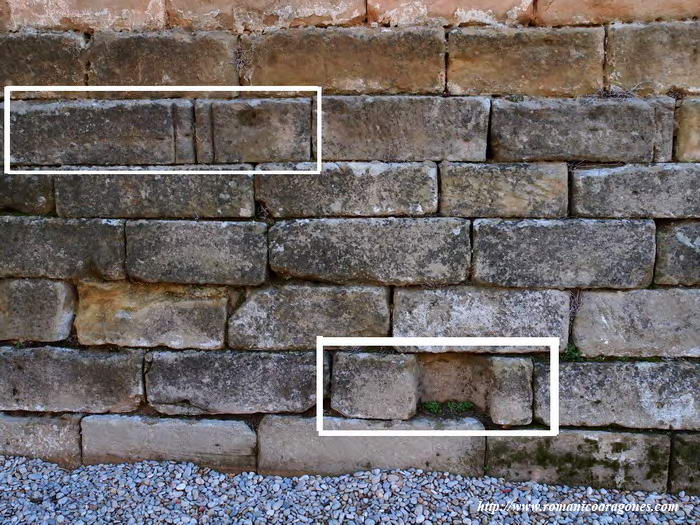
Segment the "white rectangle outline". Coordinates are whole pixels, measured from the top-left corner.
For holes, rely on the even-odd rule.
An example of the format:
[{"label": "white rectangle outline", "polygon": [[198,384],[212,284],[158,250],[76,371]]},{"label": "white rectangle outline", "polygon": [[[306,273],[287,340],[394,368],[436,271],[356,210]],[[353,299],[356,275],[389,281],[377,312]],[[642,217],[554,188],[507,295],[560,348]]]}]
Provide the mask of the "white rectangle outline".
[{"label": "white rectangle outline", "polygon": [[[316,336],[316,428],[319,436],[409,436],[515,436],[550,437],[559,435],[559,338],[555,337],[332,337]],[[550,427],[546,430],[376,430],[324,430],[323,425],[323,367],[323,349],[328,346],[545,346],[549,347],[550,361]]]},{"label": "white rectangle outline", "polygon": [[[322,170],[322,88],[318,86],[4,86],[4,127],[3,131],[4,141],[4,173],[9,174],[53,174],[74,173],[109,174],[132,174],[140,170],[113,170],[105,169],[80,171],[76,170],[69,171],[65,170],[38,169],[34,170],[12,170],[10,160],[10,106],[12,93],[19,91],[50,92],[97,92],[120,91],[147,92],[178,92],[199,91],[220,92],[235,91],[246,92],[269,91],[294,92],[315,92],[317,108],[316,115],[316,170],[265,170],[264,174],[300,174],[319,175]],[[246,174],[250,175],[262,173],[255,170],[188,170],[187,174],[205,174],[209,173],[224,174]],[[182,174],[183,170],[148,170],[148,174]]]}]

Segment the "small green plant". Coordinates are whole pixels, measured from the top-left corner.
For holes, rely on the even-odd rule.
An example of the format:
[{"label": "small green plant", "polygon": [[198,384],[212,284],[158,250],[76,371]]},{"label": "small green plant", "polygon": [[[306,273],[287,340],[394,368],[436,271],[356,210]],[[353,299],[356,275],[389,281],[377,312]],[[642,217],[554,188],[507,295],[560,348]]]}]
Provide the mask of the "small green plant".
[{"label": "small green plant", "polygon": [[445,402],[429,401],[421,403],[421,408],[427,412],[434,415],[440,415],[444,416],[451,415],[457,415],[474,409],[475,405],[469,401],[449,401]]},{"label": "small green plant", "polygon": [[580,350],[575,345],[570,343],[566,347],[562,357],[562,361],[571,361],[573,362],[582,360],[582,355]]},{"label": "small green plant", "polygon": [[440,403],[435,401],[428,401],[422,403],[422,408],[426,411],[432,414],[437,415],[441,413],[442,408]]}]

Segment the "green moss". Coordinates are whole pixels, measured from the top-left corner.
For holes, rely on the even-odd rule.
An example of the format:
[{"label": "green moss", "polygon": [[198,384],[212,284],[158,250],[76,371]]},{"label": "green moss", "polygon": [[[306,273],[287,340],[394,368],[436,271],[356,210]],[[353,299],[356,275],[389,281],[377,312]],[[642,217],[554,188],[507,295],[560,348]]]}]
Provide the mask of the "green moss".
[{"label": "green moss", "polygon": [[469,401],[449,401],[445,402],[429,401],[421,403],[421,408],[432,415],[449,416],[455,416],[464,414],[474,409],[475,405]]},{"label": "green moss", "polygon": [[562,361],[576,362],[582,360],[582,355],[580,350],[574,344],[570,343],[566,347],[564,352],[562,356]]}]

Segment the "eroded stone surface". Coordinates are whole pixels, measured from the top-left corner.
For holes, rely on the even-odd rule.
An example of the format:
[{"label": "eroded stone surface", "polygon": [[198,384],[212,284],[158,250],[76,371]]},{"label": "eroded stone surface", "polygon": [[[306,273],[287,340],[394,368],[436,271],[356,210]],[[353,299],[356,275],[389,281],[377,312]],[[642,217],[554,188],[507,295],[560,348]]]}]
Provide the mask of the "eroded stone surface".
[{"label": "eroded stone surface", "polygon": [[677,131],[675,147],[676,160],[683,162],[700,162],[700,98],[684,99],[677,110]]},{"label": "eroded stone surface", "polygon": [[573,342],[584,356],[611,355],[637,357],[664,356],[669,357],[700,357],[700,325],[697,320],[700,309],[700,290],[688,289],[657,289],[620,292],[592,291],[582,291],[573,326]]},{"label": "eroded stone surface", "polygon": [[642,434],[587,430],[562,430],[558,436],[532,439],[520,437],[489,437],[487,461],[489,475],[516,481],[534,481],[539,483],[577,485],[623,489],[665,492],[668,473],[668,460],[670,453],[670,437],[663,434]]},{"label": "eroded stone surface", "polygon": [[673,436],[673,451],[670,469],[670,491],[675,492],[683,490],[688,492],[697,494],[700,490],[700,434],[686,433],[675,433]]},{"label": "eroded stone surface", "polygon": [[147,355],[146,390],[149,404],[161,413],[190,415],[213,414],[242,414],[288,412],[304,412],[315,405],[315,357],[313,352],[289,352],[281,353],[259,352],[208,352],[187,351],[183,352],[154,352]]},{"label": "eroded stone surface", "polygon": [[0,414],[0,454],[10,456],[26,456],[56,463],[65,468],[77,468],[81,462],[80,423],[80,416],[72,415],[64,415],[56,417],[14,416]]},{"label": "eroded stone surface", "polygon": [[601,2],[597,0],[549,0],[538,5],[536,20],[537,25],[584,25],[603,24],[611,22],[652,22],[660,20],[670,20],[696,17],[700,15],[700,6],[693,0],[669,0],[662,2],[650,2],[646,0],[618,0],[614,2]]},{"label": "eroded stone surface", "polygon": [[446,284],[462,282],[467,278],[470,256],[469,221],[455,218],[438,218],[416,219],[389,218],[385,219],[327,219],[284,221],[276,223],[269,231],[270,263],[272,270],[286,276],[343,283],[354,282],[371,282],[385,284]]},{"label": "eroded stone surface", "polygon": [[504,286],[527,287],[533,286],[573,288],[578,287],[635,288],[647,286],[652,281],[655,252],[655,228],[652,220],[602,220],[580,219],[556,220],[523,220],[479,219],[474,222],[474,269],[473,279],[478,282]]},{"label": "eroded stone surface", "polygon": [[0,340],[55,341],[66,339],[70,333],[76,305],[76,294],[74,288],[69,283],[40,279],[0,279]]},{"label": "eroded stone surface", "polygon": [[389,295],[384,288],[369,286],[322,286],[310,284],[290,284],[282,286],[272,286],[251,291],[247,298],[231,315],[228,325],[228,345],[233,348],[270,350],[303,349],[311,350],[316,348],[316,336],[385,336],[389,334]]},{"label": "eroded stone surface", "polygon": [[453,0],[436,2],[427,0],[369,0],[367,4],[369,21],[392,26],[415,25],[423,24],[449,26],[456,25],[489,24],[526,24],[531,18],[533,14],[533,2],[529,0]]},{"label": "eroded stone surface", "polygon": [[81,423],[82,435],[83,461],[87,464],[116,463],[149,460],[191,462],[212,467],[229,472],[255,471],[256,434],[245,422],[228,420],[159,418],[142,416],[101,415],[84,417]]},{"label": "eroded stone surface", "polygon": [[671,222],[659,225],[657,232],[657,256],[655,270],[655,283],[671,285],[693,285],[700,284],[700,221],[684,221],[682,222]]},{"label": "eroded stone surface", "polygon": [[105,352],[93,350],[50,347],[30,348],[0,347],[0,410],[21,410],[39,412],[130,412],[138,406],[142,398],[142,370],[143,352],[135,350],[122,350],[118,352]]},{"label": "eroded stone surface", "polygon": [[148,285],[124,282],[120,283],[91,283],[85,282],[78,285],[79,305],[75,323],[78,339],[81,344],[88,345],[112,344],[122,346],[188,348],[214,349],[223,347],[226,316],[227,295],[225,289],[162,284]]},{"label": "eroded stone surface", "polygon": [[[443,471],[470,476],[482,476],[486,440],[482,437],[319,437],[315,427],[315,418],[270,415],[263,418],[258,429],[259,441],[259,459],[258,468],[261,473],[283,475],[320,474],[335,475],[377,468],[421,468],[426,470]],[[374,421],[326,417],[324,421],[324,428],[335,430],[352,430],[407,429],[436,430],[436,424],[443,429],[466,430],[483,430],[483,425],[473,418],[467,418],[447,421],[416,418],[410,421]]]},{"label": "eroded stone surface", "polygon": [[[4,173],[0,179],[0,210],[7,210],[36,215],[48,214],[54,210],[54,196],[52,175],[15,175]],[[0,124],[0,134],[4,126]],[[0,140],[0,148],[2,145],[2,140]],[[2,160],[2,154],[0,154],[0,160]]]}]

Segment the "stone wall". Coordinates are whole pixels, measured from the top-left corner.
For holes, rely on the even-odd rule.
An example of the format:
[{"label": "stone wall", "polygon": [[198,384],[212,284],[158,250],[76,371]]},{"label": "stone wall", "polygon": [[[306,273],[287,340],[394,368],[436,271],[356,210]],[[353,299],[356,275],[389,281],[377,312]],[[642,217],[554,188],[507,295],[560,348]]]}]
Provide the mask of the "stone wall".
[{"label": "stone wall", "polygon": [[[102,3],[0,0],[0,80],[3,85],[317,85],[323,86],[323,174],[278,175],[266,170],[311,168],[316,151],[313,99],[301,93],[158,93],[149,99],[130,93],[21,93],[11,104],[11,161],[16,167],[65,169],[62,175],[1,175],[0,189],[0,453],[42,457],[68,466],[147,459],[189,460],[232,471],[334,474],[370,468],[415,467],[460,473],[636,489],[700,492],[700,23],[698,2],[617,2],[613,8],[591,0],[429,2],[330,0],[325,2],[152,0]],[[315,336],[553,336],[561,338],[560,436],[540,439],[505,437],[318,437],[314,426]],[[330,429],[541,429],[549,425],[548,358],[543,349],[425,348],[333,348],[326,357],[326,423]],[[135,173],[96,175],[88,169],[118,165]],[[163,165],[181,171],[171,176],[149,172]],[[221,169],[253,170],[254,175],[216,173]]]}]

